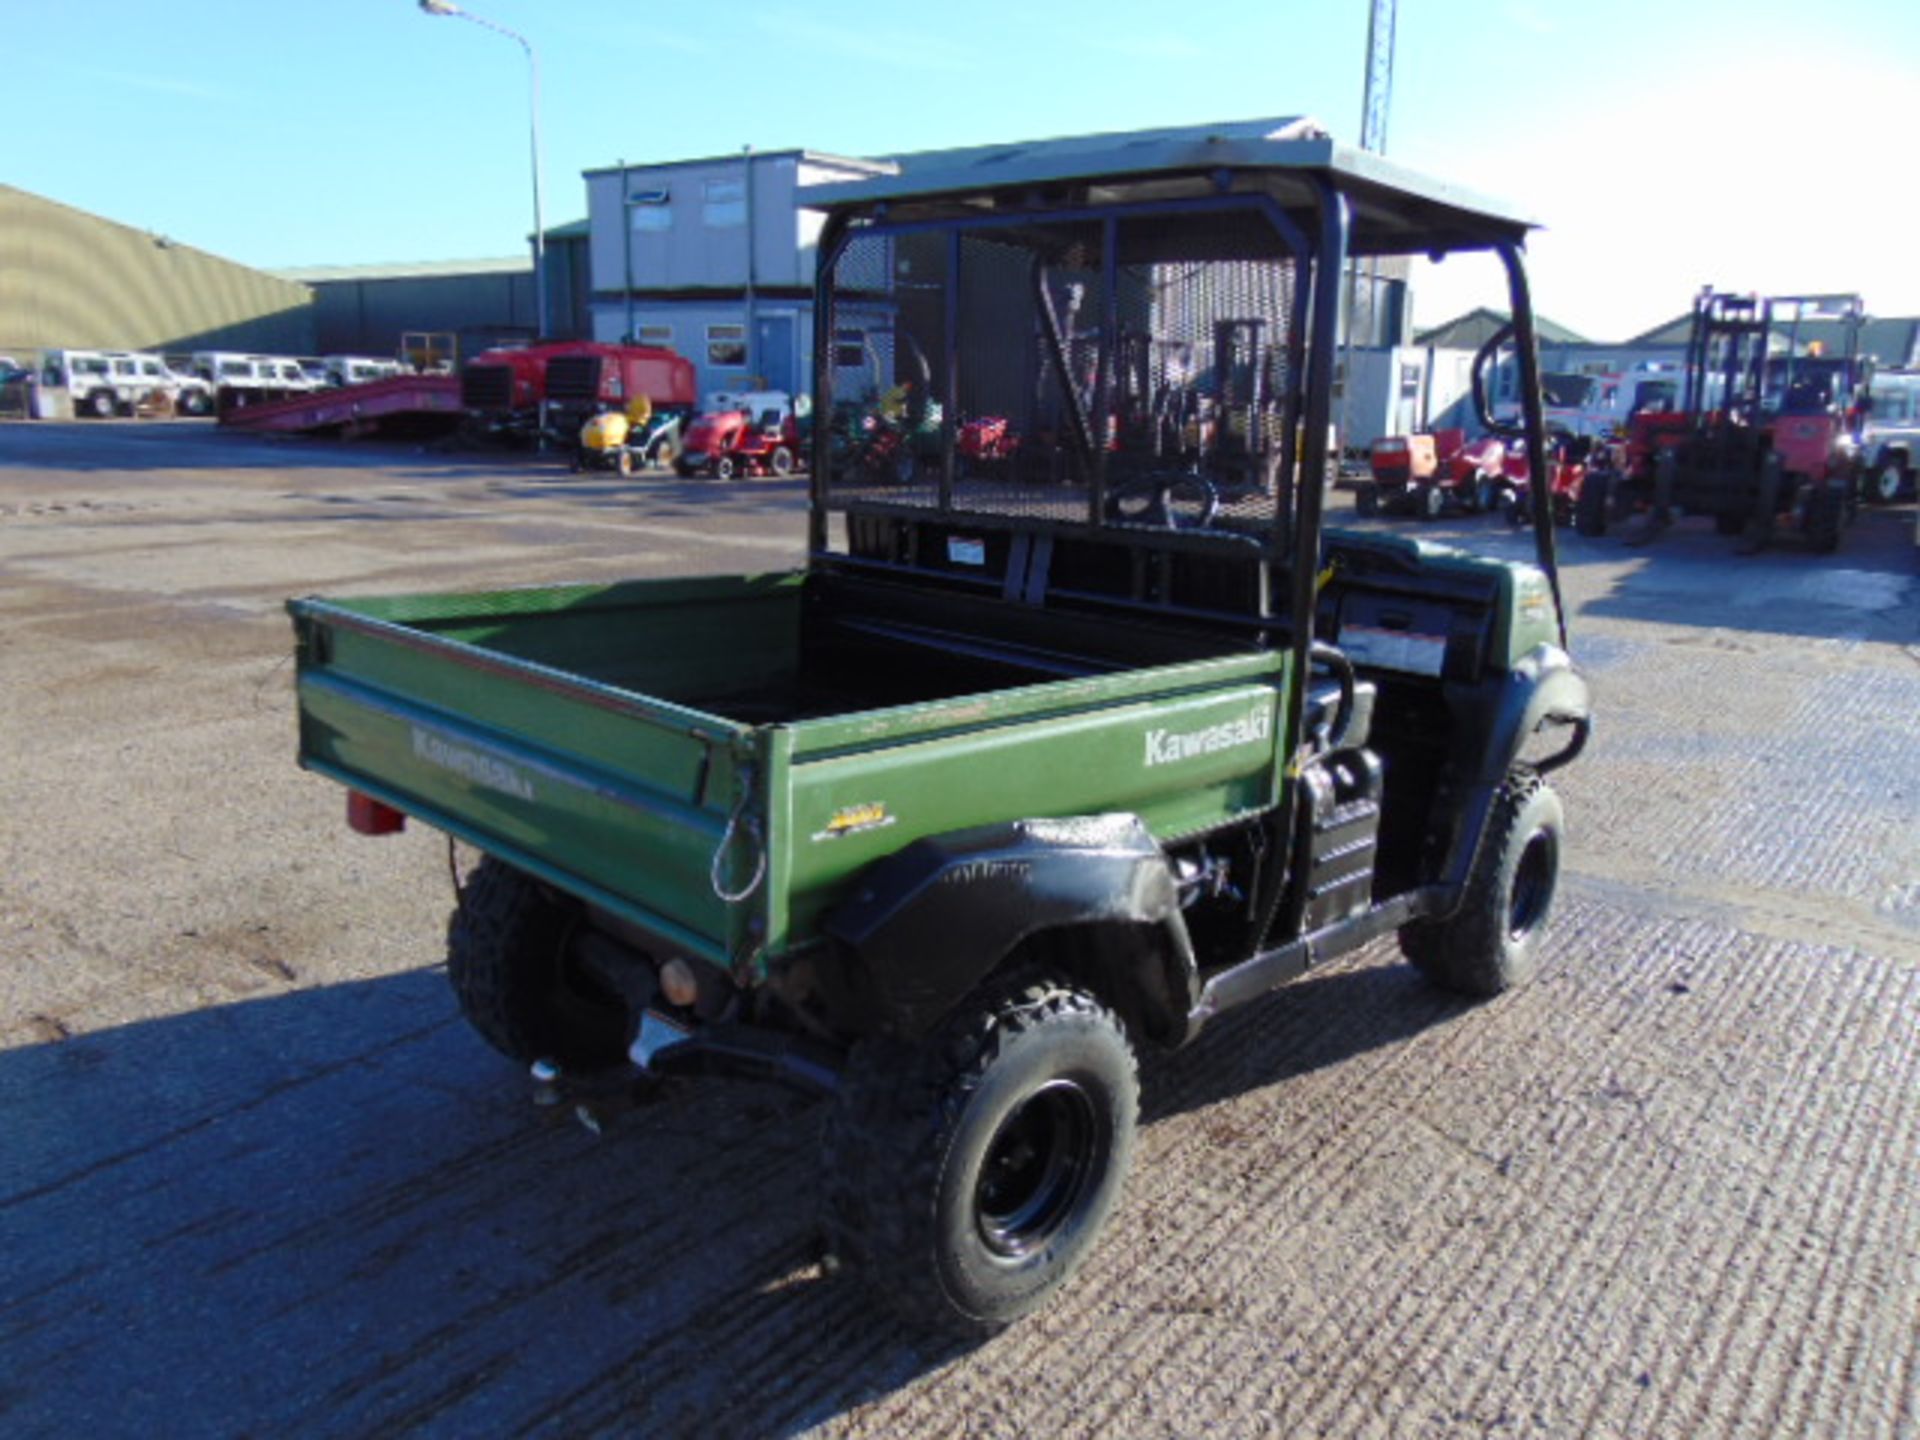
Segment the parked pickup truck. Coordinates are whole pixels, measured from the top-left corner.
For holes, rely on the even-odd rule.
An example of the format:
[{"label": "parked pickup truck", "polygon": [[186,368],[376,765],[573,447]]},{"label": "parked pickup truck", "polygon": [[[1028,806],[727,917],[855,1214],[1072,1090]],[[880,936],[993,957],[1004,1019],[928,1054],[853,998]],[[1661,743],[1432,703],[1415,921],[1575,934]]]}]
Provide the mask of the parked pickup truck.
[{"label": "parked pickup truck", "polygon": [[[878,476],[814,431],[808,563],[795,572],[445,595],[295,601],[301,763],[349,787],[349,822],[372,834],[419,820],[481,849],[449,925],[448,969],[460,1007],[487,1042],[529,1067],[544,1096],[592,1103],[692,1071],[757,1074],[829,1093],[819,1189],[827,1246],[913,1323],[978,1334],[1036,1307],[1074,1271],[1117,1201],[1135,1143],[1137,1047],[1186,1044],[1214,1017],[1382,935],[1440,985],[1486,997],[1528,979],[1539,960],[1563,845],[1562,809],[1544,777],[1579,753],[1591,720],[1586,688],[1566,653],[1549,506],[1533,518],[1538,563],[1498,562],[1391,535],[1321,533],[1325,463],[1342,269],[1350,256],[1484,249],[1505,261],[1535,454],[1545,441],[1519,217],[1334,144],[1311,121],[1269,121],[1011,150],[812,193],[829,215],[819,243],[814,411],[835,413],[831,337],[859,317],[900,331],[886,385],[929,384],[941,405],[936,463],[906,479]],[[1110,435],[1101,338],[1127,334],[1143,388],[1211,387],[1216,344],[1255,373],[1290,376],[1285,393],[1253,395],[1218,424]],[[1001,416],[1053,458],[1025,473],[963,469],[958,434],[981,414]],[[1103,319],[1093,333],[1060,322],[1072,306]],[[1165,394],[1169,407],[1205,412],[1209,396]]]}]

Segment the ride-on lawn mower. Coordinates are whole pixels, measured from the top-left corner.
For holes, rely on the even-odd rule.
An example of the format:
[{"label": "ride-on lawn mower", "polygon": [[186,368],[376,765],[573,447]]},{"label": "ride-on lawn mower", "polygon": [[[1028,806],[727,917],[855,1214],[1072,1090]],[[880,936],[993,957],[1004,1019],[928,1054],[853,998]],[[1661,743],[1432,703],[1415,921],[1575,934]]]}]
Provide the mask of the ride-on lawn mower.
[{"label": "ride-on lawn mower", "polygon": [[692,422],[675,468],[682,477],[708,475],[724,480],[751,475],[789,476],[804,467],[805,446],[801,423],[807,416],[805,397],[798,403],[784,391],[760,391],[713,398],[721,402]]},{"label": "ride-on lawn mower", "polygon": [[[1590,437],[1561,436],[1549,441],[1548,486],[1556,526],[1577,525],[1582,534],[1597,533],[1586,528],[1592,520],[1580,503],[1589,474],[1606,468],[1607,447]],[[1507,450],[1504,459],[1505,488],[1501,501],[1501,511],[1510,524],[1517,526],[1531,522],[1533,497],[1530,459],[1522,442]]]},{"label": "ride-on lawn mower", "polygon": [[1434,520],[1452,509],[1476,514],[1496,505],[1505,471],[1506,447],[1499,439],[1490,436],[1468,442],[1463,428],[1444,428],[1433,432],[1381,438],[1373,442],[1369,457],[1372,479],[1360,483],[1355,492],[1355,510],[1361,515],[1408,514]]},{"label": "ride-on lawn mower", "polygon": [[669,453],[680,423],[678,414],[656,413],[648,395],[636,395],[620,410],[607,410],[594,415],[579,428],[571,468],[575,471],[600,468],[614,469],[624,477]]}]

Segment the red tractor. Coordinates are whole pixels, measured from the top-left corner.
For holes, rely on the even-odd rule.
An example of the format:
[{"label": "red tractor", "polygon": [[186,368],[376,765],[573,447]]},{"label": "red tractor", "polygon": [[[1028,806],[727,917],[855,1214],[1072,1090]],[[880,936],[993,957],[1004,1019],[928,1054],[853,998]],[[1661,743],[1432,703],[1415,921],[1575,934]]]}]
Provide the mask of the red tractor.
[{"label": "red tractor", "polygon": [[[1587,507],[1599,534],[1609,519],[1637,511],[1645,518],[1631,540],[1640,544],[1662,531],[1676,512],[1710,516],[1719,534],[1743,536],[1746,549],[1759,549],[1782,531],[1797,533],[1814,551],[1832,552],[1857,506],[1861,466],[1858,436],[1865,371],[1857,352],[1863,309],[1858,295],[1757,298],[1703,290],[1696,300],[1680,408],[1644,411],[1630,418],[1620,473],[1594,477],[1588,486],[1601,492]],[[1808,339],[1816,323],[1831,335]]]},{"label": "red tractor", "polygon": [[806,452],[802,428],[792,398],[784,392],[766,391],[710,396],[711,408],[694,420],[685,433],[683,446],[675,465],[681,477],[708,475],[723,480],[752,475],[789,476],[804,467]]}]

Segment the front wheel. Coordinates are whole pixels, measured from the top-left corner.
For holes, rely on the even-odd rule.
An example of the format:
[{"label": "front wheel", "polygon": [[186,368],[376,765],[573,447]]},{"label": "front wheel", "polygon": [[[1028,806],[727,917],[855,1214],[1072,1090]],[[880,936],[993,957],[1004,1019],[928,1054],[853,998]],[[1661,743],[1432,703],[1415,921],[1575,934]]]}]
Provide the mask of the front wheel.
[{"label": "front wheel", "polygon": [[726,481],[734,479],[739,472],[739,466],[737,460],[732,455],[722,455],[713,462],[713,474],[718,480]]},{"label": "front wheel", "polygon": [[1579,495],[1574,504],[1574,528],[1580,536],[1598,539],[1606,534],[1611,513],[1610,496],[1612,481],[1608,474],[1589,474],[1582,482]]},{"label": "front wheel", "polygon": [[1374,484],[1363,483],[1354,492],[1354,510],[1359,517],[1371,517],[1378,514],[1380,506],[1378,489]]},{"label": "front wheel", "polygon": [[1888,505],[1897,502],[1903,490],[1905,482],[1905,468],[1899,460],[1891,459],[1882,464],[1869,476],[1866,488],[1866,497],[1870,503]]},{"label": "front wheel", "polygon": [[795,467],[794,453],[788,447],[781,445],[774,448],[769,457],[769,469],[773,475],[784,478],[791,475]]},{"label": "front wheel", "polygon": [[1437,520],[1443,516],[1446,506],[1446,492],[1436,484],[1430,484],[1422,487],[1419,496],[1419,506],[1421,515],[1428,520]]},{"label": "front wheel", "polygon": [[1548,921],[1557,884],[1564,827],[1563,810],[1555,793],[1530,769],[1515,767],[1496,798],[1463,899],[1453,915],[1441,920],[1415,922],[1399,930],[1400,948],[1413,965],[1442,988],[1475,997],[1491,997],[1529,981],[1537,968],[1540,938]]},{"label": "front wheel", "polygon": [[86,411],[97,418],[110,418],[116,415],[118,407],[116,398],[111,391],[99,390],[90,394],[86,401]]},{"label": "front wheel", "polygon": [[1842,531],[1847,519],[1845,498],[1837,486],[1830,484],[1814,490],[1807,498],[1804,523],[1806,540],[1815,553],[1830,554],[1838,550]]},{"label": "front wheel", "polygon": [[879,1037],[856,1046],[828,1123],[825,1153],[826,1221],[831,1245],[900,1316],[928,1330],[976,1336],[991,1333],[1045,1302],[1085,1259],[1121,1193],[1133,1146],[1139,1095],[1134,1055],[1119,1019],[1091,994],[1043,975],[988,989],[917,1045]]}]

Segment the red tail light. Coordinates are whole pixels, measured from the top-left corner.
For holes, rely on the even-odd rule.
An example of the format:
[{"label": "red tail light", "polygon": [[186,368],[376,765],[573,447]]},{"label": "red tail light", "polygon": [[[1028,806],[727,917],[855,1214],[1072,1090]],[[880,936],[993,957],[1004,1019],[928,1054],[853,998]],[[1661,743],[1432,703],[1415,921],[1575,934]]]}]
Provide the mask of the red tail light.
[{"label": "red tail light", "polygon": [[405,813],[357,791],[348,791],[347,822],[354,831],[364,835],[377,836],[398,833],[405,829],[406,819]]}]

